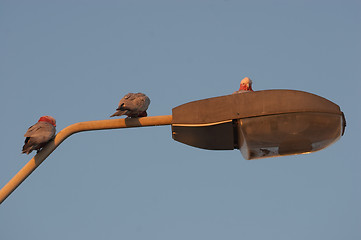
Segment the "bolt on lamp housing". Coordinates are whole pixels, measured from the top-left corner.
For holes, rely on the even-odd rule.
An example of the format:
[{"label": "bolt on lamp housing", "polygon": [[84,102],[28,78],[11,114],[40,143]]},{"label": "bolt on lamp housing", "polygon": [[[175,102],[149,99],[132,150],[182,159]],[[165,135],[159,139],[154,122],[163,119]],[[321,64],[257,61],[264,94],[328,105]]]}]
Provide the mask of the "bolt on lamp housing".
[{"label": "bolt on lamp housing", "polygon": [[239,149],[246,160],[268,157],[307,153],[321,150],[338,140],[343,134],[346,124],[344,116],[338,105],[322,97],[306,92],[291,90],[263,90],[265,91],[248,92],[205,99],[184,104],[172,109],[172,136],[174,140],[196,147],[211,150],[228,150]]}]

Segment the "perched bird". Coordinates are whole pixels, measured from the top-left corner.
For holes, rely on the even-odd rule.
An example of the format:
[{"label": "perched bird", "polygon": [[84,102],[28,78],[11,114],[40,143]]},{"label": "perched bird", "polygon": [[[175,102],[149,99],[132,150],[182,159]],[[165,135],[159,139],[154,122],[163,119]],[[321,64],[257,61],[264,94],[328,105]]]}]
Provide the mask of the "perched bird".
[{"label": "perched bird", "polygon": [[22,153],[30,154],[33,150],[37,150],[37,152],[43,147],[52,139],[54,138],[56,130],[55,128],[56,126],[56,121],[53,117],[49,116],[42,116],[38,121],[37,123],[30,127],[29,128],[25,134],[24,137],[26,137],[24,147],[23,145]]},{"label": "perched bird", "polygon": [[120,101],[116,112],[109,117],[126,115],[129,117],[133,118],[142,117],[146,117],[147,115],[146,109],[147,110],[150,103],[150,99],[145,94],[141,93],[127,93]]},{"label": "perched bird", "polygon": [[241,81],[239,90],[233,93],[233,94],[246,92],[253,91],[252,86],[252,80],[250,78],[246,77]]}]

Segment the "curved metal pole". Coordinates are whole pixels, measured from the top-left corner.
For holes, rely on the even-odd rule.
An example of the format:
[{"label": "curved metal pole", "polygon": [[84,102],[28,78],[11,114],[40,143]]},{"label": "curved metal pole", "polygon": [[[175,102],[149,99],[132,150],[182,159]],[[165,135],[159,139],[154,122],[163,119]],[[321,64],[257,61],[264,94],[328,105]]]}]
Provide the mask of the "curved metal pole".
[{"label": "curved metal pole", "polygon": [[151,126],[170,125],[172,120],[172,115],[168,115],[164,116],[159,116],[139,118],[133,118],[104,120],[81,122],[73,124],[65,128],[58,133],[55,137],[53,141],[51,141],[37,154],[0,190],[0,204],[32,173],[64,140],[73,134],[78,132],[98,130],[123,128],[140,127]]}]

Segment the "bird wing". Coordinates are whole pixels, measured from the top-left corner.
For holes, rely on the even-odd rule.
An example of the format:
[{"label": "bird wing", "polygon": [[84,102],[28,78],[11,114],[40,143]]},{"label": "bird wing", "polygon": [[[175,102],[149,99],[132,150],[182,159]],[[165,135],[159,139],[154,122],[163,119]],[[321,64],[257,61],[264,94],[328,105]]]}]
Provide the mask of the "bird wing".
[{"label": "bird wing", "polygon": [[132,103],[135,98],[135,94],[133,93],[129,93],[125,95],[120,101],[118,105],[117,111],[118,110],[130,110],[133,106],[133,104]]},{"label": "bird wing", "polygon": [[134,112],[139,112],[146,111],[150,103],[150,99],[144,94],[142,93],[129,93],[126,95],[120,100],[118,109],[121,110],[128,110]]},{"label": "bird wing", "polygon": [[55,127],[49,123],[45,122],[38,122],[29,128],[25,134],[24,137],[28,137],[32,139],[33,142],[40,143],[48,141],[55,136],[55,131],[56,133]]}]

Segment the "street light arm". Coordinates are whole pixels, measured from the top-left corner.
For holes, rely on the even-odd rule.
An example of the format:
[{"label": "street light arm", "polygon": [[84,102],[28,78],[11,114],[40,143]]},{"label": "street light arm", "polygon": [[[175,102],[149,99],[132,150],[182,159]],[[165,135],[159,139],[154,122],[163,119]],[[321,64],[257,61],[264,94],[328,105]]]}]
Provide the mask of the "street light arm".
[{"label": "street light arm", "polygon": [[134,118],[102,120],[82,122],[76,123],[69,126],[60,131],[55,137],[54,140],[51,141],[37,154],[9,181],[0,191],[0,204],[32,173],[64,140],[73,134],[78,132],[99,130],[110,129],[127,128],[138,127],[153,126],[170,125],[172,121],[172,115],[168,115],[164,116],[159,116],[139,118]]}]

